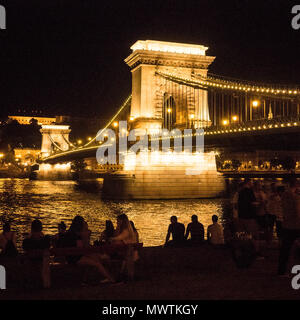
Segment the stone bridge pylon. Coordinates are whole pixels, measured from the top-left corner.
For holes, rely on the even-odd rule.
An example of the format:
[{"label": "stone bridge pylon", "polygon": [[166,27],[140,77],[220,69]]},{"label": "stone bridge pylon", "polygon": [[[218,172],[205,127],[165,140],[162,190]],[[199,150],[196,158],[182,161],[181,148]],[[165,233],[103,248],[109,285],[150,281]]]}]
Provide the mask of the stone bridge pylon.
[{"label": "stone bridge pylon", "polygon": [[69,150],[70,146],[69,138],[69,134],[71,131],[68,125],[43,125],[40,131],[42,135],[42,139],[41,154],[42,158],[48,157],[54,151],[65,151]]},{"label": "stone bridge pylon", "polygon": [[131,69],[132,77],[132,94],[131,113],[130,115],[133,120],[133,127],[146,129],[149,132],[155,132],[162,128],[186,128],[191,126],[191,121],[194,128],[201,128],[209,126],[211,123],[209,115],[207,91],[198,88],[194,88],[170,81],[159,74],[174,74],[184,78],[190,78],[194,76],[206,77],[209,65],[214,61],[215,57],[210,56],[206,56],[207,47],[200,45],[196,45],[168,42],[148,40],[138,40],[131,48],[133,52],[124,60]]}]

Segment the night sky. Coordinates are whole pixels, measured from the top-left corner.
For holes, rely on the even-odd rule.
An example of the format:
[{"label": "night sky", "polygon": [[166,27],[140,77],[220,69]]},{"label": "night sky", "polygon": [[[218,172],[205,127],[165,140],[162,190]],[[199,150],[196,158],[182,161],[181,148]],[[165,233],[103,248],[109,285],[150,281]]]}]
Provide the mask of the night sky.
[{"label": "night sky", "polygon": [[7,16],[7,30],[0,30],[0,115],[16,114],[19,110],[23,111],[41,110],[44,115],[68,115],[92,117],[106,117],[113,114],[131,91],[131,72],[123,60],[131,53],[130,46],[137,40],[160,40],[202,44],[209,47],[207,54],[217,57],[210,70],[214,73],[231,77],[273,83],[291,83],[300,84],[300,30],[296,31],[291,28],[291,8],[300,1],[276,0],[235,0],[218,1],[214,0],[180,0],[174,1],[164,0],[126,0],[122,1],[92,0],[7,0],[0,0],[0,4],[6,6]]}]

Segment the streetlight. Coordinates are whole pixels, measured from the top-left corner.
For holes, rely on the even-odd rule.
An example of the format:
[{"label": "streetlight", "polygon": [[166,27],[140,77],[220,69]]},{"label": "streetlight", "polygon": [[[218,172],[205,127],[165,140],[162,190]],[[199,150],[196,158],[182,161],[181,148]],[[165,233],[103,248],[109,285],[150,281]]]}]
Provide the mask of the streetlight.
[{"label": "streetlight", "polygon": [[88,137],[88,141],[91,141],[93,139],[90,137]]},{"label": "streetlight", "polygon": [[259,105],[259,101],[258,100],[254,100],[252,103],[253,108],[254,107],[258,107]]},{"label": "streetlight", "polygon": [[113,125],[115,128],[118,127],[118,122],[116,120],[113,124]]},{"label": "streetlight", "polygon": [[229,124],[228,120],[223,120],[222,123],[224,126],[228,125]]},{"label": "streetlight", "polygon": [[82,140],[77,140],[77,142],[79,145],[82,144]]},{"label": "streetlight", "polygon": [[233,117],[232,115],[232,121],[236,122],[237,120],[238,122],[238,116],[234,115]]}]

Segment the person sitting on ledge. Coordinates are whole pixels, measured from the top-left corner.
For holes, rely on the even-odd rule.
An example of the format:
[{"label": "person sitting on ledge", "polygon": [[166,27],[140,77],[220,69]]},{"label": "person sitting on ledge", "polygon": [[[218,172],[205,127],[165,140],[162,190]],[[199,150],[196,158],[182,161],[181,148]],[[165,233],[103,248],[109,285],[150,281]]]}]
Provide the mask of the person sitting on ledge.
[{"label": "person sitting on ledge", "polygon": [[54,234],[53,241],[53,246],[56,247],[57,247],[57,244],[64,235],[65,235],[66,231],[67,228],[65,223],[63,221],[58,224],[58,232],[55,236]]},{"label": "person sitting on ledge", "polygon": [[[63,237],[59,243],[59,247],[64,248],[76,247],[80,248],[89,247],[89,244],[87,243],[90,233],[88,229],[88,225],[82,216],[77,215],[72,221],[71,225],[69,229]],[[83,254],[75,255],[67,255],[66,259],[69,264],[74,264],[86,266],[91,266],[96,268],[100,274],[104,275],[104,280],[100,281],[100,283],[115,283],[114,279],[111,275],[104,267],[102,264],[103,255],[95,253],[89,254],[81,255]],[[82,285],[86,285],[84,278]]]},{"label": "person sitting on ledge", "polygon": [[9,222],[5,222],[3,226],[3,232],[0,236],[0,249],[2,249],[1,253],[1,257],[13,257],[17,256],[18,252],[16,246],[16,237],[15,232],[11,231],[11,227]]},{"label": "person sitting on ledge", "polygon": [[31,228],[31,232],[28,237],[24,239],[22,244],[24,251],[29,252],[33,250],[44,250],[43,256],[29,257],[29,261],[34,265],[37,265],[40,269],[44,288],[50,288],[50,270],[49,265],[50,255],[48,251],[46,250],[50,248],[51,239],[49,236],[45,236],[42,231],[43,227],[42,222],[37,219],[32,221]]},{"label": "person sitting on ledge", "polygon": [[102,243],[106,243],[108,242],[110,238],[114,236],[115,230],[113,224],[111,220],[106,220],[105,226],[106,225],[105,229],[101,234],[99,240],[94,242],[95,245],[100,245]]},{"label": "person sitting on ledge", "polygon": [[[132,244],[138,243],[139,239],[138,234],[133,222],[129,221],[127,214],[121,214],[117,216],[117,222],[116,235],[110,239],[113,243],[117,243]],[[134,262],[138,260],[138,252],[134,248],[130,247],[129,248],[123,260],[120,273],[120,280],[133,280],[134,274]]]},{"label": "person sitting on ledge", "polygon": [[[204,241],[204,229],[203,224],[201,224],[198,220],[198,219],[197,215],[192,215],[191,220],[192,222],[188,224],[186,231],[185,238],[191,246],[192,245],[198,245],[203,243]],[[191,237],[188,241],[189,234],[191,234]]]},{"label": "person sitting on ledge", "polygon": [[210,244],[217,245],[223,245],[224,243],[223,229],[221,225],[219,224],[218,223],[218,216],[213,214],[212,219],[213,224],[209,225],[207,229],[207,239]]},{"label": "person sitting on ledge", "polygon": [[[169,225],[167,234],[164,246],[167,247],[171,246],[172,247],[179,247],[183,245],[184,243],[184,236],[185,228],[184,224],[178,222],[176,216],[171,216],[170,220],[171,222],[171,224]],[[169,240],[171,235],[172,235],[172,240]]]}]

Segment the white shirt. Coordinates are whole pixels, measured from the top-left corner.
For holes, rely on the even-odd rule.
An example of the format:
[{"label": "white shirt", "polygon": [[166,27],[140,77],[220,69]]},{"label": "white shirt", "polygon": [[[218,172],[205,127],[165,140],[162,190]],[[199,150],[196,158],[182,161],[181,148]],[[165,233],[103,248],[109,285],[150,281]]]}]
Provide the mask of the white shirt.
[{"label": "white shirt", "polygon": [[210,243],[215,244],[224,244],[224,240],[223,229],[221,225],[217,223],[213,223],[213,224],[208,226],[207,231],[207,235],[209,235],[210,241]]}]

